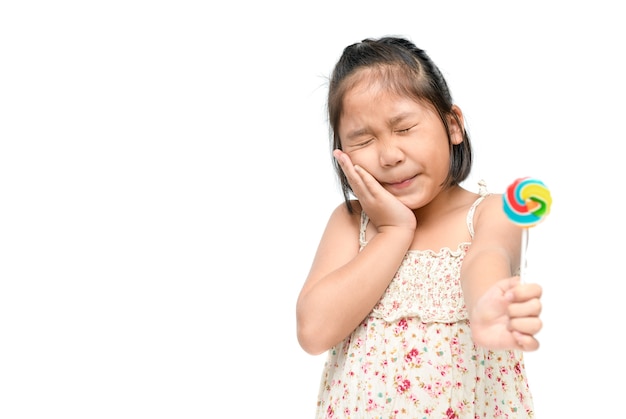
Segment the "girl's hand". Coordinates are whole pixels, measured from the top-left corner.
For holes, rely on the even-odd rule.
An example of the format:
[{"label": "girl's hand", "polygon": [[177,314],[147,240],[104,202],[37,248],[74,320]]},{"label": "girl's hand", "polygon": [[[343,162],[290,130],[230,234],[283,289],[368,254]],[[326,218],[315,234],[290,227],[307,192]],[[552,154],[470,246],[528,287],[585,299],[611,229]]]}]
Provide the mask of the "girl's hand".
[{"label": "girl's hand", "polygon": [[333,153],[344,173],[355,195],[359,201],[363,209],[379,232],[389,228],[393,228],[397,227],[414,231],[416,227],[416,219],[412,210],[405,205],[382,186],[373,176],[360,166],[353,164],[349,156],[344,152],[337,149]]},{"label": "girl's hand", "polygon": [[535,336],[542,328],[542,323],[539,317],[542,307],[540,299],[542,292],[541,286],[537,284],[520,284],[519,277],[515,276],[497,282],[478,300],[470,318],[470,325],[474,342],[478,345],[492,350],[507,349],[517,349],[527,351],[534,351],[540,346]]}]

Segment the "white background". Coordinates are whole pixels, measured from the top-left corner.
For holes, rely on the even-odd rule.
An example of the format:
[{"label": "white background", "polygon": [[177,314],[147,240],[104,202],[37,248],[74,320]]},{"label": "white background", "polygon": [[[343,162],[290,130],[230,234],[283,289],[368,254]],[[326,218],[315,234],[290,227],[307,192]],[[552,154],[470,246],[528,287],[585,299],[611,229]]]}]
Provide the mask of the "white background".
[{"label": "white background", "polygon": [[617,2],[445,2],[419,1],[218,2],[214,1],[3,2],[0,9],[0,408],[1,418],[312,418],[324,356],[308,356],[297,346],[294,306],[328,216],[341,199],[331,167],[324,105],[326,79],[344,46],[368,37],[403,34],[428,51],[448,79],[455,101],[463,108],[477,156],[468,189],[483,177],[496,193],[520,176],[539,177],[550,187],[554,201],[550,216],[530,233],[529,262],[533,277],[545,287],[541,349],[525,356],[538,418],[612,417],[623,401],[623,236],[622,197],[625,81],[623,12]]}]

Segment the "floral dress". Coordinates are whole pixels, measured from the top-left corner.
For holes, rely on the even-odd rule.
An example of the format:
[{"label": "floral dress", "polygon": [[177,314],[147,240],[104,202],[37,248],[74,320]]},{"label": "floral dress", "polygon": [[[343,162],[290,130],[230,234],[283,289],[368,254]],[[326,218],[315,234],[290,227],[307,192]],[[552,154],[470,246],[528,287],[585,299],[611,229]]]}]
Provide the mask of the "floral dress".
[{"label": "floral dress", "polygon": [[[316,418],[365,419],[420,419],[533,418],[533,407],[521,351],[499,351],[486,350],[473,344],[460,282],[460,266],[471,243],[463,242],[455,250],[445,248],[438,252],[427,250],[409,250],[386,291],[372,311],[350,336],[330,350],[323,371],[318,398]],[[474,209],[486,197],[486,192],[481,190],[481,195],[468,211],[467,224],[472,238]],[[365,245],[365,228],[369,219],[362,213],[360,241],[362,249]]]}]

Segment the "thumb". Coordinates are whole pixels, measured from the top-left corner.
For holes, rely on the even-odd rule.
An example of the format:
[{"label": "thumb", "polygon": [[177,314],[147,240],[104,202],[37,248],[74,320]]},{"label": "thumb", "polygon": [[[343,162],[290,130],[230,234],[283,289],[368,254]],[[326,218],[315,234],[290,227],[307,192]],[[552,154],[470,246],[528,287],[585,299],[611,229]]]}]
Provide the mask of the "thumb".
[{"label": "thumb", "polygon": [[504,295],[505,298],[510,301],[513,301],[515,297],[514,293],[514,289],[521,283],[520,276],[511,276],[513,277],[506,278],[500,281]]}]

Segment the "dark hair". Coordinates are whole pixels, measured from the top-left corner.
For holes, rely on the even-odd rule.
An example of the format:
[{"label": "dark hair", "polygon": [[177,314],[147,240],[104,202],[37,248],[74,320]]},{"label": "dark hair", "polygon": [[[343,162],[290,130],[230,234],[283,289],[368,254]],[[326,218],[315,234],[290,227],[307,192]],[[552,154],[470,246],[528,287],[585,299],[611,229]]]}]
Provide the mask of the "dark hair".
[{"label": "dark hair", "polygon": [[[382,81],[394,92],[432,105],[438,114],[446,129],[450,146],[450,168],[443,186],[451,186],[459,183],[466,179],[471,171],[472,159],[472,151],[469,135],[464,128],[463,133],[463,140],[460,144],[452,145],[447,117],[454,117],[462,128],[463,126],[456,113],[452,112],[453,101],[445,79],[438,68],[425,52],[406,39],[398,37],[384,37],[377,39],[368,38],[345,48],[331,75],[328,94],[327,107],[332,140],[332,149],[342,149],[338,131],[340,118],[343,111],[343,100],[346,92],[360,80],[358,77],[350,77],[363,68],[371,70],[378,81]],[[333,164],[340,181],[344,199],[349,211],[353,211],[350,201],[351,188],[344,173],[334,158]]]}]

